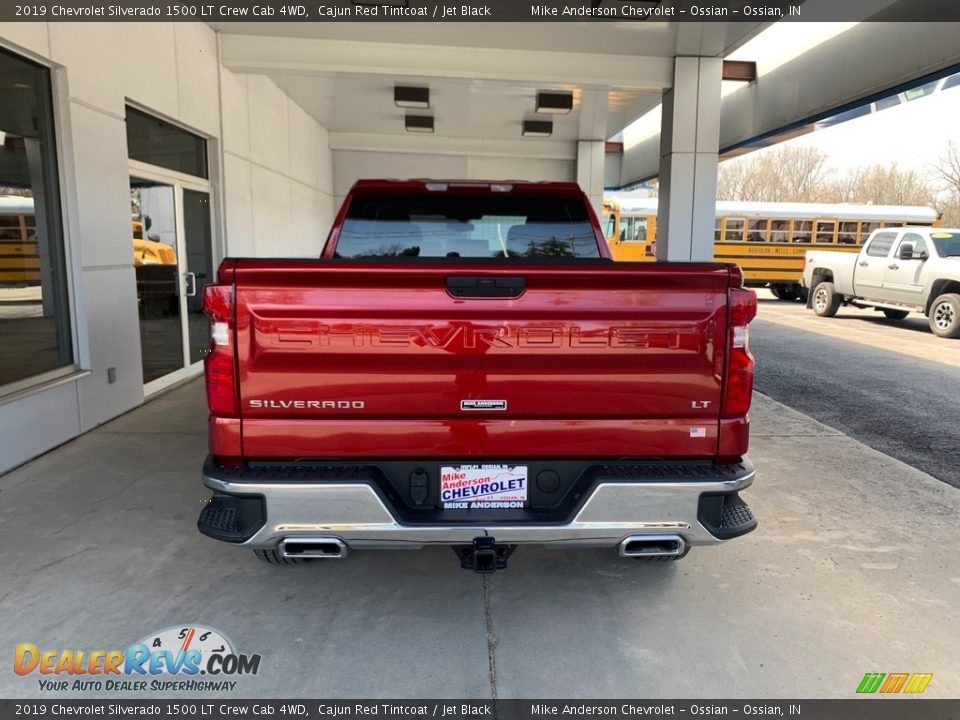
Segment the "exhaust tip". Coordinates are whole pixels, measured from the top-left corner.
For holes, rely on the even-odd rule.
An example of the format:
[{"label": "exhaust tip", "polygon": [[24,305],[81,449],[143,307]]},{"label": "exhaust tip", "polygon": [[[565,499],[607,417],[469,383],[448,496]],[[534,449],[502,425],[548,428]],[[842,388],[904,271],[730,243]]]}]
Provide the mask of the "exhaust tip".
[{"label": "exhaust tip", "polygon": [[337,538],[315,537],[317,538],[286,538],[281,541],[279,547],[280,554],[286,558],[304,558],[343,559],[348,553],[348,547],[344,542]]},{"label": "exhaust tip", "polygon": [[618,546],[618,554],[622,557],[679,557],[684,554],[686,547],[684,539],[678,535],[636,535],[625,538]]}]

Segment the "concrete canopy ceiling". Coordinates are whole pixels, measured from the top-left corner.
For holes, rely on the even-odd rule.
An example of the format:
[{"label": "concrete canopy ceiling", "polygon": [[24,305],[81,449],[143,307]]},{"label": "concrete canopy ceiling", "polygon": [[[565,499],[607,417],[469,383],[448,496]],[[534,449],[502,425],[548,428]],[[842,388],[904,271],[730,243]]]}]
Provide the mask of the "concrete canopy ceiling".
[{"label": "concrete canopy ceiling", "polygon": [[[334,133],[404,134],[404,113],[433,114],[436,136],[493,139],[520,139],[523,119],[552,119],[554,123],[553,139],[573,142],[581,138],[582,123],[588,123],[587,113],[594,112],[597,96],[578,87],[561,83],[524,84],[506,81],[338,73],[311,75],[273,75],[272,79],[299,104]],[[601,88],[599,101],[607,114],[607,123],[620,123],[625,116],[643,112],[660,101],[660,90],[618,90]],[[535,114],[535,97],[538,90],[570,90],[574,96],[574,109],[568,114],[548,116]],[[393,89],[395,84],[430,88],[430,110],[401,109],[393,104]]]},{"label": "concrete canopy ceiling", "polygon": [[[479,143],[508,152],[520,141],[548,156],[574,157],[576,140],[605,140],[659,103],[662,91],[672,83],[672,60],[677,55],[725,56],[759,32],[765,23],[664,23],[656,22],[550,23],[336,23],[212,23],[220,33],[223,64],[233,72],[266,74],[331,132],[331,147],[366,146],[424,148],[426,142],[439,153]],[[404,109],[394,106],[392,94],[395,83],[430,87],[435,135],[413,137],[403,129]],[[535,115],[536,90],[566,90],[574,92],[574,110],[566,115]],[[521,124],[524,119],[553,119],[555,129],[549,141],[522,137]]]}]

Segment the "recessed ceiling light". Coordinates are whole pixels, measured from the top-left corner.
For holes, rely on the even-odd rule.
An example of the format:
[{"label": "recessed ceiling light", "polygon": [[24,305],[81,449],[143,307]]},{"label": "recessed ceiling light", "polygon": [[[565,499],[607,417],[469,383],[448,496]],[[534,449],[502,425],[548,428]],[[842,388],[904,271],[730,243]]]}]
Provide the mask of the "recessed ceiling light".
[{"label": "recessed ceiling light", "polygon": [[413,115],[407,114],[405,117],[405,129],[409,132],[430,133],[434,133],[434,118],[430,116]]},{"label": "recessed ceiling light", "polygon": [[573,96],[572,92],[538,92],[536,96],[536,112],[540,113],[555,114],[566,114],[571,112],[573,108]]},{"label": "recessed ceiling light", "polygon": [[553,125],[553,121],[524,120],[522,135],[528,137],[539,137],[541,138],[552,136]]},{"label": "recessed ceiling light", "polygon": [[398,107],[419,108],[430,108],[429,88],[421,87],[395,86],[394,91],[394,102]]}]

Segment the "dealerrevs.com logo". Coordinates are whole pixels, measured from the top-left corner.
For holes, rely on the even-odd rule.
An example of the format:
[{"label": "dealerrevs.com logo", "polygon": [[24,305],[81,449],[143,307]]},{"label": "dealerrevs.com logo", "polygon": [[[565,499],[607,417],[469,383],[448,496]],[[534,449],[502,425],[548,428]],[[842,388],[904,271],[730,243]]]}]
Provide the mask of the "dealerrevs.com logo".
[{"label": "dealerrevs.com logo", "polygon": [[244,675],[257,675],[261,660],[260,654],[239,654],[224,634],[216,630],[196,625],[172,626],[149,636],[123,650],[101,650],[43,649],[32,643],[17,644],[14,654],[14,672],[21,676],[37,676],[40,691],[156,692],[214,690],[229,691],[236,689],[237,681],[229,678]]}]

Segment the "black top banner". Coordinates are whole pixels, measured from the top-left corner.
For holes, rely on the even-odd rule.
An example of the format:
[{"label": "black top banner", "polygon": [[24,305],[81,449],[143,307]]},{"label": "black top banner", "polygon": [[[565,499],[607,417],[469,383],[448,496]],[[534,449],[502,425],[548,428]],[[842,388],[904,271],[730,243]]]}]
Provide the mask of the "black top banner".
[{"label": "black top banner", "polygon": [[960,3],[937,0],[870,0],[825,2],[821,0],[764,1],[736,0],[509,0],[272,0],[67,0],[38,0],[29,3],[5,0],[0,5],[0,21],[119,21],[132,20],[233,22],[244,21],[273,22],[381,22],[385,21],[456,22],[582,22],[586,21],[675,22],[768,22],[786,19],[807,22],[848,21],[908,22],[960,22]]}]

